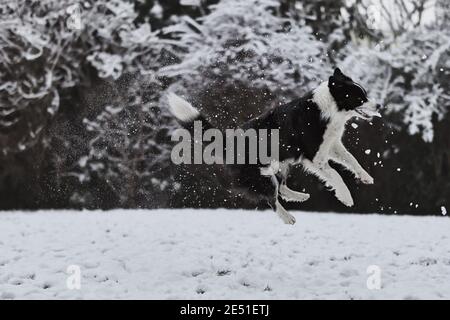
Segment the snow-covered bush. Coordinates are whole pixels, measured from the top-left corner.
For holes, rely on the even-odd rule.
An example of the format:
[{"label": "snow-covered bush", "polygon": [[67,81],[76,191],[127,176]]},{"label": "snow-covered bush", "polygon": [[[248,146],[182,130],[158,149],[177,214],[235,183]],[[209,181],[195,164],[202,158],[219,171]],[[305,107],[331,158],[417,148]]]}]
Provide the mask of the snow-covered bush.
[{"label": "snow-covered bush", "polygon": [[428,142],[433,141],[433,115],[437,116],[438,121],[442,119],[450,104],[449,86],[448,82],[450,63],[450,33],[448,29],[440,30],[423,28],[409,31],[396,38],[388,38],[377,44],[366,46],[348,46],[345,59],[341,62],[343,66],[350,70],[355,78],[359,78],[369,90],[370,94],[387,106],[386,112],[399,112],[410,134],[421,134],[424,140]]},{"label": "snow-covered bush", "polygon": [[223,85],[247,84],[251,87],[267,89],[271,92],[291,94],[295,91],[299,94],[316,85],[328,73],[323,62],[326,58],[325,46],[315,39],[310,28],[277,15],[280,2],[272,0],[224,0],[210,7],[211,13],[196,21],[184,16],[180,22],[165,29],[166,33],[177,39],[173,42],[174,51],[180,60],[179,63],[166,67],[163,71],[165,75],[178,79],[181,86],[200,84],[220,78]]},{"label": "snow-covered bush", "polygon": [[[172,120],[167,111],[158,107],[158,96],[161,88],[153,83],[147,83],[144,76],[136,79],[126,79],[126,88],[115,87],[119,97],[106,102],[103,111],[92,119],[84,119],[84,124],[88,132],[89,140],[88,153],[80,157],[75,170],[70,175],[76,175],[82,184],[89,184],[92,180],[103,181],[112,192],[111,199],[117,199],[121,207],[157,206],[164,203],[163,198],[167,198],[168,192],[172,187],[172,177],[170,171],[170,149],[169,145]],[[76,202],[84,201],[83,196],[78,199],[72,199]]]},{"label": "snow-covered bush", "polygon": [[0,138],[0,148],[3,154],[16,151],[22,151],[37,141],[48,122],[56,113],[60,105],[61,90],[83,84],[92,68],[97,71],[99,77],[109,77],[116,80],[123,72],[140,71],[144,73],[152,72],[152,65],[156,61],[151,53],[156,50],[161,43],[147,23],[136,27],[134,20],[137,15],[132,1],[120,0],[87,0],[77,4],[70,0],[35,0],[21,1],[1,1],[0,6],[0,126],[1,132],[8,132],[9,137],[6,143]]}]

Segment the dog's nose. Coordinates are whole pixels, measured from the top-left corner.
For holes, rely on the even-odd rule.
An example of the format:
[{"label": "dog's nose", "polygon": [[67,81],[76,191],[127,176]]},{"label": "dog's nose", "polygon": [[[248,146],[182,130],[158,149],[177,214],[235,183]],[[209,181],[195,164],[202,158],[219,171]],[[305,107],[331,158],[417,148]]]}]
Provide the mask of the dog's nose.
[{"label": "dog's nose", "polygon": [[381,104],[376,104],[376,110],[378,110],[382,108]]}]

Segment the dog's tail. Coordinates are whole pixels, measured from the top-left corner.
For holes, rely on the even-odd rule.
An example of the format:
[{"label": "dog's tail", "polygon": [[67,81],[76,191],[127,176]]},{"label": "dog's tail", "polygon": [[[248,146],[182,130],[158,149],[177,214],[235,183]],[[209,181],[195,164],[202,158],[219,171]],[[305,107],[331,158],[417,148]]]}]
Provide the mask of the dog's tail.
[{"label": "dog's tail", "polygon": [[204,129],[212,128],[212,126],[200,112],[187,101],[174,93],[170,92],[167,96],[168,99],[169,109],[172,114],[178,121],[182,126],[188,129],[192,128],[194,121],[201,121]]},{"label": "dog's tail", "polygon": [[[171,92],[167,95],[169,110],[173,116],[177,119],[181,126],[191,132],[191,135],[195,130],[194,122],[200,121],[202,125],[202,130],[212,129],[213,127],[211,123],[194,107],[187,101],[179,96]],[[206,166],[204,171],[206,174],[210,173],[210,177],[214,177],[215,181],[224,186],[228,185],[225,175],[222,170],[220,174],[216,171],[210,171]],[[218,164],[224,164],[224,159],[223,155],[226,154],[226,147],[224,144],[223,148],[223,152],[222,156],[217,155]],[[217,168],[212,169],[217,171]]]}]

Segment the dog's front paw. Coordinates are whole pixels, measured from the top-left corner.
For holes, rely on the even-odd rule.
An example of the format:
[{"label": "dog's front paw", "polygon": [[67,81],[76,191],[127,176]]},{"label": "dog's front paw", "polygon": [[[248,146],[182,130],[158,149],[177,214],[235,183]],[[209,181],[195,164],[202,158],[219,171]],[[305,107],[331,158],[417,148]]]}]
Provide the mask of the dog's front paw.
[{"label": "dog's front paw", "polygon": [[374,184],[374,179],[366,172],[362,172],[359,176],[359,180],[364,184]]},{"label": "dog's front paw", "polygon": [[354,204],[354,202],[350,193],[348,190],[339,190],[341,191],[336,190],[336,198],[342,203],[348,207],[352,207]]}]

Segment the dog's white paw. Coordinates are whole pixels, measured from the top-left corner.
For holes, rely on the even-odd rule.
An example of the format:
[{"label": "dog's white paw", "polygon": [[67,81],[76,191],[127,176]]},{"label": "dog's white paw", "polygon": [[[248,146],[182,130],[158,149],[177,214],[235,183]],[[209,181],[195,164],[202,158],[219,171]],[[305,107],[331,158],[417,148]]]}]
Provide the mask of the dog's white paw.
[{"label": "dog's white paw", "polygon": [[276,206],[276,212],[281,219],[282,219],[285,224],[289,224],[291,225],[295,224],[296,220],[291,214],[289,214],[277,201]]},{"label": "dog's white paw", "polygon": [[364,184],[372,184],[374,183],[374,179],[366,172],[363,172],[359,174],[359,180]]},{"label": "dog's white paw", "polygon": [[343,190],[336,190],[336,192],[335,194],[337,199],[342,203],[348,207],[352,207],[354,204],[354,202],[350,193],[347,189]]},{"label": "dog's white paw", "polygon": [[279,215],[281,219],[282,219],[285,224],[288,224],[293,225],[297,222],[296,221],[295,217],[288,213],[280,215]]}]

